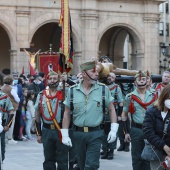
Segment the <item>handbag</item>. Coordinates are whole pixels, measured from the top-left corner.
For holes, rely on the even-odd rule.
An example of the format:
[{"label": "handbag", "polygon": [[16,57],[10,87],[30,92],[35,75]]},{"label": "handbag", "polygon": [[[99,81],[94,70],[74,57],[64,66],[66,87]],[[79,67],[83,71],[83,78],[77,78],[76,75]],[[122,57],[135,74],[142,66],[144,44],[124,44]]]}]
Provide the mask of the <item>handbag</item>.
[{"label": "handbag", "polygon": [[[145,139],[145,141],[144,139],[145,145],[141,155],[141,158],[148,161],[159,160],[162,158],[163,154],[163,150],[161,149],[159,149],[152,145]],[[164,137],[167,133],[169,123],[170,119],[167,119],[165,122],[164,127],[162,140]]]},{"label": "handbag", "polygon": [[160,160],[162,158],[163,154],[163,150],[159,149],[152,145],[146,140],[144,140],[145,144],[144,148],[141,155],[141,158],[147,161]]}]

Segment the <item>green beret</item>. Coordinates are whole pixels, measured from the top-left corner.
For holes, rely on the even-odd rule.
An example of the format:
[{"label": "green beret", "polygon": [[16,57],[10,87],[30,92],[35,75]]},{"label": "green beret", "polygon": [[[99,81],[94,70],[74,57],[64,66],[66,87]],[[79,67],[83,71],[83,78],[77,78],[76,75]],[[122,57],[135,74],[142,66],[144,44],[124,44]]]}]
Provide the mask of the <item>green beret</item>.
[{"label": "green beret", "polygon": [[145,74],[146,73],[140,70],[135,76],[135,79],[139,77],[147,77],[147,75]]},{"label": "green beret", "polygon": [[90,70],[95,68],[96,66],[95,61],[89,61],[82,63],[80,66],[81,71]]},{"label": "green beret", "polygon": [[50,71],[47,76],[48,77],[54,75],[58,75],[56,72],[52,71]]}]

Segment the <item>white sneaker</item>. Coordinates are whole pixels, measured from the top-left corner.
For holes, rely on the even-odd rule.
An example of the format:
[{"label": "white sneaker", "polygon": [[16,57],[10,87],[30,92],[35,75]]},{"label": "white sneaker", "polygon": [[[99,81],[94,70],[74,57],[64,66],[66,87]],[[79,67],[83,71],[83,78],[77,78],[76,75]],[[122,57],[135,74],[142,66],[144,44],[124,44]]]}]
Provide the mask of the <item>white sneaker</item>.
[{"label": "white sneaker", "polygon": [[18,142],[12,139],[8,139],[8,144],[17,144]]}]

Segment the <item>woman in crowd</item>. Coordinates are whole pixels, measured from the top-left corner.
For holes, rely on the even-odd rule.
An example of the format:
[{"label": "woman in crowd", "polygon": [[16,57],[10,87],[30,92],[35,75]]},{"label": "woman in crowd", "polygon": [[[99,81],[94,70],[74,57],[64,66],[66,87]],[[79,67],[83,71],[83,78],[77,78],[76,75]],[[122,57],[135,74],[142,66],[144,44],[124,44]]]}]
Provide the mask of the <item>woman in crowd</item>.
[{"label": "woman in crowd", "polygon": [[35,119],[35,111],[33,101],[35,95],[33,91],[28,91],[26,99],[26,126],[25,128],[28,141],[29,140],[34,140],[34,138],[32,138],[31,133],[31,128]]},{"label": "woman in crowd", "polygon": [[[165,169],[162,166],[162,162],[170,156],[170,120],[169,122],[170,116],[170,85],[167,85],[162,92],[153,107],[147,110],[145,116],[146,114],[145,119],[143,125],[143,129],[144,135],[147,140],[155,151],[155,148],[162,152],[162,155],[156,160],[150,161],[151,170],[161,170]],[[166,123],[166,127],[165,125]]]}]

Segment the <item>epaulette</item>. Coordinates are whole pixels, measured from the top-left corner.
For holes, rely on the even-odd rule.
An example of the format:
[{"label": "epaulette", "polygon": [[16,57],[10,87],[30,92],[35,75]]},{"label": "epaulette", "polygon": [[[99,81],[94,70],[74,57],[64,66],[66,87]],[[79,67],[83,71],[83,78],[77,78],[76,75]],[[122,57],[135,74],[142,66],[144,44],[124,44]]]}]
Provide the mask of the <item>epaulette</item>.
[{"label": "epaulette", "polygon": [[131,100],[132,93],[128,93],[127,96],[128,99]]},{"label": "epaulette", "polygon": [[98,84],[102,86],[106,84],[99,82]]},{"label": "epaulette", "polygon": [[70,88],[73,88],[79,85],[77,84],[73,84],[75,85],[70,86]]},{"label": "epaulette", "polygon": [[39,94],[43,94],[43,91],[45,90],[43,90],[39,92]]}]

